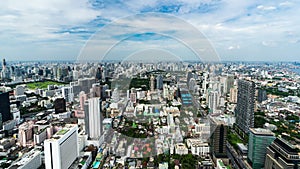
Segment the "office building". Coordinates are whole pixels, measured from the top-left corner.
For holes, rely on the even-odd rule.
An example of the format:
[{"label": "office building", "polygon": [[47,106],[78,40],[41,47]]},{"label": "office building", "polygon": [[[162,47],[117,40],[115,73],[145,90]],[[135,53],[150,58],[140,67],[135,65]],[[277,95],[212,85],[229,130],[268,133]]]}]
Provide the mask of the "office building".
[{"label": "office building", "polygon": [[258,92],[257,100],[260,104],[261,103],[266,100],[267,100],[267,94],[266,90],[259,89]]},{"label": "office building", "polygon": [[219,158],[223,158],[227,157],[226,150],[227,135],[228,127],[226,123],[216,118],[211,118],[211,127],[210,125],[211,132],[210,145],[211,149],[211,153],[214,157]]},{"label": "office building", "polygon": [[46,169],[65,169],[69,168],[74,161],[75,161],[78,156],[78,129],[77,125],[66,124],[61,130],[60,130],[53,135],[52,138],[45,140],[44,143],[45,163]]},{"label": "office building", "polygon": [[10,105],[9,94],[8,92],[4,93],[1,93],[1,90],[0,93],[0,112],[2,116],[2,123],[3,123],[9,120],[12,120],[12,114],[10,112]]},{"label": "office building", "polygon": [[156,88],[160,90],[162,90],[163,86],[163,77],[160,75],[159,74],[156,78],[156,86],[157,84]]},{"label": "office building", "polygon": [[55,113],[61,113],[66,112],[66,102],[64,98],[57,98],[54,102]]},{"label": "office building", "polygon": [[85,102],[88,98],[87,93],[86,95],[84,91],[81,91],[79,94],[80,109],[83,110],[84,108],[84,104]]},{"label": "office building", "polygon": [[239,80],[238,83],[238,90],[237,105],[235,111],[237,126],[245,133],[249,133],[249,128],[253,128],[254,126],[254,100],[255,90],[255,86],[254,82],[245,80]]},{"label": "office building", "polygon": [[267,148],[275,139],[276,138],[274,133],[267,129],[257,128],[251,128],[249,129],[250,133],[249,131],[248,153],[248,161],[252,168],[256,169],[260,169],[264,167],[265,160],[266,154],[266,150]]},{"label": "office building", "polygon": [[28,146],[32,146],[33,144],[33,127],[34,123],[33,121],[29,121],[27,122],[26,122],[20,125],[18,129],[19,129],[18,136],[18,141],[20,145],[24,147]]},{"label": "office building", "polygon": [[231,88],[234,86],[234,76],[232,75],[228,75],[226,81],[226,92],[229,93]]},{"label": "office building", "polygon": [[151,75],[150,80],[150,90],[153,91],[154,91],[155,87],[155,79],[153,75]]},{"label": "office building", "polygon": [[234,87],[230,89],[230,102],[235,103],[237,103],[237,95],[238,91],[237,87]]},{"label": "office building", "polygon": [[102,123],[103,119],[101,112],[102,106],[102,100],[99,98],[91,98],[86,101],[84,106],[85,116],[85,129],[86,133],[90,139],[99,139],[100,137],[103,133]]},{"label": "office building", "polygon": [[210,113],[212,114],[216,113],[216,111],[219,105],[219,95],[218,91],[211,91],[209,92],[208,101],[208,105]]},{"label": "office building", "polygon": [[94,83],[96,84],[93,84],[91,89],[90,90],[90,97],[101,97],[101,87],[99,83]]},{"label": "office building", "polygon": [[41,156],[41,151],[33,149],[33,150],[30,151],[26,153],[17,161],[12,164],[9,168],[10,169],[33,169],[41,167],[42,163]]},{"label": "office building", "polygon": [[63,87],[62,90],[62,94],[63,98],[67,101],[65,102],[73,102],[74,101],[74,97],[73,88],[71,87]]},{"label": "office building", "polygon": [[22,85],[17,85],[14,92],[15,96],[17,96],[24,95],[25,87]]},{"label": "office building", "polygon": [[271,145],[267,147],[265,163],[265,169],[271,169],[269,168],[276,169],[299,169],[300,167],[300,153],[298,149],[287,141],[281,138],[276,138]]}]

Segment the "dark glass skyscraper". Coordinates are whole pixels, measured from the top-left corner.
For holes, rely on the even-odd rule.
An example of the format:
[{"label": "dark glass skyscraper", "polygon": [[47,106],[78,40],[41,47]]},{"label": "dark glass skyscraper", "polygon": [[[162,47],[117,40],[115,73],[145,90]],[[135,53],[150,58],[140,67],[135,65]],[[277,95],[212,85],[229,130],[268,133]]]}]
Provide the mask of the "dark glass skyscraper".
[{"label": "dark glass skyscraper", "polygon": [[0,91],[0,112],[2,116],[2,122],[5,122],[12,119],[12,114],[10,112],[10,107],[9,94],[8,92],[4,93],[1,93]]},{"label": "dark glass skyscraper", "polygon": [[254,82],[245,80],[239,80],[238,83],[238,90],[237,105],[235,110],[236,120],[237,126],[245,133],[249,133],[249,128],[253,128],[254,126],[254,106],[255,86]]},{"label": "dark glass skyscraper", "polygon": [[259,89],[258,91],[258,95],[257,99],[259,103],[263,102],[263,101],[267,100],[267,95],[266,90]]},{"label": "dark glass skyscraper", "polygon": [[211,134],[210,143],[211,151],[212,155],[217,158],[223,158],[227,157],[226,148],[227,137],[227,133],[228,127],[224,122],[214,118],[211,118],[211,128],[210,126]]}]

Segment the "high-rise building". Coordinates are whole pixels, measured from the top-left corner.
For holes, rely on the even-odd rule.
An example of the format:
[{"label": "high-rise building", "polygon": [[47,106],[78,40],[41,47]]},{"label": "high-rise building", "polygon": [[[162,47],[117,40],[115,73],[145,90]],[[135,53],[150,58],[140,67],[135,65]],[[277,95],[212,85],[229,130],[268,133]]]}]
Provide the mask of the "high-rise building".
[{"label": "high-rise building", "polygon": [[265,167],[263,168],[268,169],[299,169],[300,167],[300,157],[298,149],[287,141],[281,138],[276,138],[273,142],[269,147],[268,146],[266,152]]},{"label": "high-rise building", "polygon": [[15,96],[24,95],[25,87],[22,85],[17,85],[14,92]]},{"label": "high-rise building", "polygon": [[261,103],[266,100],[267,100],[267,94],[266,90],[260,89],[258,91],[258,95],[257,100],[260,104]]},{"label": "high-rise building", "polygon": [[87,99],[88,99],[87,94],[86,95],[84,91],[81,91],[79,94],[79,95],[80,109],[83,110],[84,108],[84,104]]},{"label": "high-rise building", "polygon": [[276,138],[274,133],[267,129],[257,128],[251,128],[249,129],[250,133],[249,131],[248,153],[248,160],[253,169],[260,169],[264,167],[264,165],[266,154],[266,150],[267,148],[275,139]]},{"label": "high-rise building", "polygon": [[90,97],[101,97],[101,87],[99,83],[95,83],[91,86],[93,87],[90,89]]},{"label": "high-rise building", "polygon": [[163,77],[160,75],[158,75],[156,79],[156,86],[157,84],[156,88],[160,90],[163,88]]},{"label": "high-rise building", "polygon": [[230,102],[235,103],[237,103],[237,96],[238,90],[236,86],[230,89]]},{"label": "high-rise building", "polygon": [[10,106],[9,93],[7,92],[5,93],[1,93],[1,90],[0,93],[0,112],[2,116],[2,122],[5,122],[9,120],[12,120],[12,114],[10,112]]},{"label": "high-rise building", "polygon": [[58,98],[54,101],[54,105],[55,113],[61,113],[66,112],[66,102],[64,98]]},{"label": "high-rise building", "polygon": [[210,142],[211,152],[214,157],[219,158],[223,158],[227,157],[226,151],[227,133],[228,128],[227,124],[223,121],[219,120],[215,118],[211,118],[210,126],[211,134]]},{"label": "high-rise building", "polygon": [[253,128],[254,126],[254,106],[255,86],[254,82],[245,80],[239,80],[238,83],[238,90],[237,105],[235,111],[237,126],[245,133],[249,133],[249,128]]},{"label": "high-rise building", "polygon": [[150,80],[150,90],[153,91],[154,91],[155,87],[155,79],[153,75],[151,75]]},{"label": "high-rise building", "polygon": [[99,98],[91,98],[86,101],[84,106],[85,116],[85,129],[86,133],[90,139],[99,139],[100,137],[103,133],[103,128],[102,124],[103,118],[101,113],[102,105],[102,100]]},{"label": "high-rise building", "polygon": [[62,90],[62,95],[66,101],[67,102],[73,102],[74,101],[74,97],[73,88],[71,87],[63,87]]},{"label": "high-rise building", "polygon": [[44,141],[45,165],[46,169],[64,169],[69,168],[74,161],[75,161],[78,156],[78,126],[76,125],[67,124],[67,125],[53,135],[52,138],[48,139]]},{"label": "high-rise building", "polygon": [[234,76],[233,75],[229,75],[227,76],[226,85],[226,92],[229,93],[231,88],[234,86]]},{"label": "high-rise building", "polygon": [[219,95],[218,91],[211,91],[209,92],[208,101],[208,106],[210,110],[210,114],[211,112],[212,114],[216,112],[217,108],[219,105]]},{"label": "high-rise building", "polygon": [[[18,141],[19,142],[21,146],[26,147],[28,145],[32,146],[33,144],[33,125],[34,125],[33,121],[29,121],[24,123],[19,126]],[[30,142],[31,140],[31,144]]]},{"label": "high-rise building", "polygon": [[96,77],[95,75],[96,80],[102,80],[102,71],[103,73],[102,67],[98,67],[96,73]]}]

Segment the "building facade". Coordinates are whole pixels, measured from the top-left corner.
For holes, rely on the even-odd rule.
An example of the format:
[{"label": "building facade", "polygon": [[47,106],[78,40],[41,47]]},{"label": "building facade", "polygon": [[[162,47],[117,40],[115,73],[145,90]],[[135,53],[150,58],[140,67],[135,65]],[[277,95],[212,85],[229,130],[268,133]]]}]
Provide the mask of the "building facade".
[{"label": "building facade", "polygon": [[248,161],[252,167],[252,168],[256,169],[260,169],[264,167],[264,165],[266,154],[266,150],[267,148],[275,139],[276,138],[274,133],[267,129],[257,128],[250,128],[248,147]]},{"label": "building facade", "polygon": [[272,144],[268,147],[267,146],[265,165],[265,169],[270,169],[268,168],[277,169],[299,169],[300,167],[300,157],[299,153],[297,149],[294,145],[292,145],[285,140],[281,138],[276,138]]},{"label": "building facade", "polygon": [[75,161],[78,156],[78,129],[77,125],[66,125],[60,130],[51,138],[44,141],[45,164],[46,169],[64,169],[69,168],[74,161]]},{"label": "building facade", "polygon": [[235,111],[237,126],[245,133],[249,133],[249,128],[253,128],[254,126],[254,105],[255,99],[254,101],[255,91],[255,86],[254,82],[245,80],[239,80],[238,83],[238,90],[237,105]]}]

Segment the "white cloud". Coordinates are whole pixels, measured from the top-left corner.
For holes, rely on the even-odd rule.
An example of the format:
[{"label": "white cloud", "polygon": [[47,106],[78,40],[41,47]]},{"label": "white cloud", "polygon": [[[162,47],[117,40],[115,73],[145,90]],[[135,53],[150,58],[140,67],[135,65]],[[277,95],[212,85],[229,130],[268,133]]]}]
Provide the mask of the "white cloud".
[{"label": "white cloud", "polygon": [[231,50],[240,49],[240,46],[238,45],[232,45],[234,46],[230,46],[226,49]]},{"label": "white cloud", "polygon": [[266,11],[278,9],[274,6],[268,6],[260,5],[256,7],[258,8],[256,9],[265,10]]},{"label": "white cloud", "polygon": [[266,40],[268,41],[262,41],[262,45],[265,46],[269,47],[273,47],[277,46],[277,42],[270,40]]},{"label": "white cloud", "polygon": [[46,1],[33,0],[29,2],[27,1],[10,0],[10,1],[1,2],[0,11],[2,11],[0,14],[0,31],[11,31],[15,33],[11,36],[20,35],[27,35],[36,38],[46,39],[50,38],[57,38],[58,35],[53,34],[55,31],[59,31],[62,27],[75,26],[79,24],[85,23],[96,18],[96,16],[101,14],[100,12],[92,9],[86,0],[79,0],[75,3],[71,0],[44,0]]},{"label": "white cloud", "polygon": [[[179,11],[172,13],[198,28],[221,52],[237,52],[241,52],[235,54],[243,54],[251,50],[247,50],[248,46],[252,46],[254,52],[260,46],[278,46],[282,44],[292,44],[297,43],[300,38],[300,27],[299,12],[300,6],[297,2],[292,0],[279,2],[254,0],[252,1],[228,0],[214,1],[216,0],[181,0],[169,1],[151,0],[145,1],[131,0],[119,2],[109,1],[102,1],[101,8],[97,8],[91,7],[90,0],[79,0],[75,2],[71,0],[37,0],[25,1],[11,0],[1,2],[0,9],[0,31],[5,33],[0,34],[0,43],[4,45],[8,46],[22,44],[26,43],[35,47],[32,43],[45,42],[50,46],[49,40],[53,40],[56,46],[63,43],[72,46],[75,42],[77,46],[84,43],[83,38],[78,35],[64,31],[74,27],[79,31],[97,30],[97,26],[91,27],[87,23],[93,21],[97,16],[109,20],[118,20],[118,18],[139,13],[146,10],[155,10],[160,9],[164,6],[179,5]],[[136,27],[142,26],[151,27],[154,22],[157,30],[172,30],[172,26],[174,26],[171,22],[163,24],[158,20],[154,19],[150,21],[133,21]],[[286,46],[287,51],[296,53],[299,51],[289,50],[290,46]],[[128,29],[136,29],[131,27],[124,27],[122,31]],[[6,55],[13,55],[9,52],[1,51]],[[182,26],[178,29],[184,30],[186,27]],[[241,48],[238,46],[247,46],[247,48]],[[112,33],[107,33],[108,38]],[[59,48],[61,51],[66,50],[63,48]],[[113,31],[121,31],[119,28]],[[192,35],[188,35],[190,39],[192,39]],[[278,50],[274,48],[270,52]],[[108,42],[102,41],[102,43],[110,43]],[[81,28],[82,24],[85,28]]]}]

